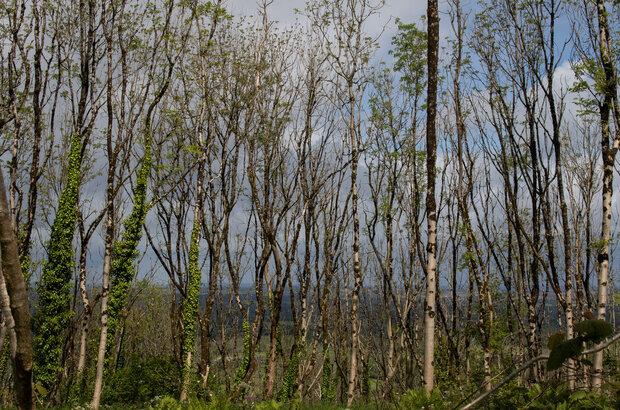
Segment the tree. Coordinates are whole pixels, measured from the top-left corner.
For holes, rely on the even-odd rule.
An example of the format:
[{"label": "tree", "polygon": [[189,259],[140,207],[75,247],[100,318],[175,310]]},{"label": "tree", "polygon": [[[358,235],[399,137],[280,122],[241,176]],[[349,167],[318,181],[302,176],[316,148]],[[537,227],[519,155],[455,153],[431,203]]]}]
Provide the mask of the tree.
[{"label": "tree", "polygon": [[98,107],[92,104],[95,93],[92,82],[93,74],[97,69],[97,56],[94,38],[98,28],[96,22],[97,10],[95,1],[80,1],[76,23],[80,38],[79,47],[79,95],[74,120],[74,127],[70,132],[70,150],[68,158],[66,186],[62,190],[56,215],[51,230],[48,246],[48,257],[37,290],[39,298],[39,307],[35,316],[35,364],[37,379],[47,388],[51,390],[50,397],[55,398],[59,382],[59,376],[62,370],[63,346],[66,341],[66,331],[70,326],[72,315],[70,307],[70,287],[73,274],[74,254],[72,245],[77,217],[76,209],[82,177],[82,159],[97,116]]},{"label": "tree", "polygon": [[11,353],[15,375],[15,387],[17,403],[20,409],[28,409],[35,408],[33,397],[32,383],[33,357],[30,328],[30,315],[28,303],[28,293],[25,278],[21,270],[21,264],[19,259],[18,242],[13,231],[6,194],[3,173],[0,169],[0,253],[1,259],[0,278],[6,285],[8,295],[10,299],[10,313],[14,321],[15,345],[11,347]]},{"label": "tree", "polygon": [[[225,13],[221,6],[221,0],[216,4],[206,3],[201,10],[194,9],[193,14],[196,21],[198,41],[197,46],[199,52],[198,61],[199,68],[198,81],[201,86],[201,96],[199,107],[198,121],[195,128],[196,137],[195,146],[199,153],[198,165],[196,177],[196,195],[194,207],[188,262],[188,284],[187,293],[183,303],[183,358],[182,386],[180,400],[187,401],[190,378],[190,372],[192,368],[196,334],[196,322],[199,315],[199,296],[202,274],[199,264],[199,244],[204,224],[205,183],[208,153],[213,145],[214,135],[213,135],[212,118],[208,117],[209,101],[207,79],[207,64],[206,60],[219,20],[225,17]],[[205,34],[200,20],[203,13],[212,17],[210,30]],[[211,276],[210,296],[213,297],[215,292],[214,288],[216,275]],[[211,309],[207,307],[205,317],[211,315]],[[207,330],[203,326],[202,331]],[[203,382],[206,383],[206,375]],[[219,251],[217,255],[219,262]]]},{"label": "tree", "polygon": [[[3,311],[6,323],[9,319],[5,316],[9,314],[13,323],[13,328],[8,331],[15,334],[11,339],[11,358],[13,363],[15,378],[14,382],[17,402],[19,409],[30,409],[36,407],[33,400],[32,378],[33,362],[33,356],[30,326],[30,315],[28,301],[28,292],[25,278],[22,272],[18,248],[18,241],[15,235],[8,204],[3,173],[0,168],[0,279],[2,286],[6,286],[6,293],[3,298],[8,297],[11,301],[3,300],[3,304],[9,302],[10,312]],[[15,99],[13,98],[9,105],[15,108]],[[0,131],[4,127],[5,123],[0,125]]]},{"label": "tree", "polygon": [[[617,69],[614,65],[613,41],[610,37],[610,32],[608,22],[608,13],[603,0],[596,0],[596,7],[598,26],[598,51],[600,55],[600,62],[604,77],[601,87],[603,100],[599,107],[601,130],[601,152],[603,160],[602,209],[601,245],[598,250],[598,300],[596,312],[598,320],[606,320],[609,273],[609,258],[611,234],[612,197],[613,193],[613,174],[615,159],[620,143],[620,109],[617,91]],[[602,379],[603,350],[594,353],[593,366],[592,385],[595,390],[600,390]],[[612,130],[611,124],[615,124],[615,136]]]},{"label": "tree", "polygon": [[[347,405],[351,406],[358,381],[358,358],[361,340],[360,336],[359,301],[363,275],[360,263],[360,227],[358,207],[358,166],[362,148],[360,144],[361,108],[360,106],[368,79],[365,74],[371,54],[374,48],[374,39],[364,35],[365,24],[382,6],[384,2],[374,2],[363,0],[342,2],[332,1],[320,1],[309,9],[315,28],[323,38],[328,39],[329,62],[339,81],[338,85],[342,91],[338,93],[346,124],[346,131],[343,137],[350,148],[350,200],[352,225],[352,251],[353,287],[351,291],[350,331],[351,339],[347,379]],[[328,26],[334,30],[335,39],[331,41],[332,34],[327,30]]]},{"label": "tree", "polygon": [[438,4],[437,0],[428,0],[427,6],[428,24],[428,47],[427,66],[428,77],[426,134],[427,178],[426,210],[427,224],[427,250],[426,273],[426,295],[424,305],[424,388],[428,394],[434,389],[434,357],[435,341],[434,337],[436,308],[436,292],[437,280],[436,276],[437,238],[437,220],[435,192],[436,158],[437,143],[436,126],[437,104],[438,60],[439,38],[439,27]]},{"label": "tree", "polygon": [[[142,229],[149,206],[147,199],[147,190],[152,162],[153,117],[156,108],[165,95],[169,86],[176,60],[171,51],[171,45],[176,39],[170,29],[173,16],[174,3],[170,2],[165,9],[163,21],[159,21],[158,10],[151,10],[153,22],[158,22],[158,28],[149,51],[150,60],[146,59],[148,70],[147,82],[142,99],[142,104],[146,103],[151,86],[158,81],[155,95],[150,102],[144,115],[143,142],[144,150],[138,171],[134,190],[133,209],[124,222],[124,232],[120,241],[114,242],[115,220],[115,205],[114,200],[117,190],[115,184],[116,160],[121,146],[118,142],[115,149],[112,144],[112,136],[114,120],[112,105],[111,84],[108,88],[108,138],[107,142],[109,164],[107,190],[106,250],[105,251],[102,283],[101,326],[97,358],[97,366],[92,405],[95,410],[100,404],[105,366],[109,360],[111,349],[121,339],[117,334],[122,313],[127,303],[128,290],[135,276],[134,261],[137,255],[137,248],[142,236]],[[108,80],[112,80],[112,33],[107,31]],[[120,3],[120,10],[116,10],[117,5],[111,4],[106,12],[115,17],[118,12],[120,22],[123,22],[125,4]],[[121,49],[121,68],[126,69],[126,50]],[[158,63],[164,61],[162,73],[158,73]],[[103,23],[107,30],[114,28]],[[126,82],[128,78],[124,76],[121,81]],[[120,31],[121,36],[127,33]],[[113,18],[108,23],[115,22]],[[121,129],[126,132],[131,130]]]}]

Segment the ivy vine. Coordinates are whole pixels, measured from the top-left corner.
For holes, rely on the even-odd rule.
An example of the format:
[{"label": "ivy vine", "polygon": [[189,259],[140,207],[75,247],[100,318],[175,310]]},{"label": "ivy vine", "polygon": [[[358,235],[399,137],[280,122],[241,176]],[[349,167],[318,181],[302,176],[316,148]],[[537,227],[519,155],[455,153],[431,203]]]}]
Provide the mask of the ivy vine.
[{"label": "ivy vine", "polygon": [[328,351],[325,351],[323,360],[324,362],[322,370],[321,393],[322,398],[330,401],[334,399],[335,395],[335,385],[332,385],[331,381],[332,369],[331,362]]},{"label": "ivy vine", "polygon": [[196,332],[196,322],[198,310],[201,275],[199,264],[199,246],[200,222],[198,219],[194,221],[190,240],[189,259],[188,267],[189,273],[189,280],[187,294],[183,304],[183,357],[184,361],[183,368],[183,380],[187,380],[193,363],[187,361],[187,357],[194,352]]},{"label": "ivy vine", "polygon": [[250,364],[250,327],[248,319],[244,319],[242,327],[243,327],[244,338],[243,339],[243,360],[241,365],[237,372],[234,382],[235,385],[237,385],[243,381],[249,370]]},{"label": "ivy vine", "polygon": [[[71,299],[71,281],[74,265],[74,251],[72,246],[77,216],[76,208],[78,200],[81,177],[82,147],[81,138],[77,134],[72,136],[67,171],[67,185],[62,191],[56,216],[51,228],[50,238],[47,246],[48,258],[44,265],[41,278],[37,284],[37,290],[39,301],[38,309],[34,317],[34,357],[35,377],[40,384],[47,388],[53,387],[57,380],[57,376],[61,370],[60,361],[62,354],[62,346],[66,339],[66,331],[69,327],[73,314],[70,307]],[[22,259],[22,264],[29,262]]]},{"label": "ivy vine", "polygon": [[113,259],[110,274],[111,287],[108,308],[108,332],[110,336],[107,340],[106,353],[110,353],[115,340],[115,334],[122,316],[123,311],[126,305],[128,292],[135,275],[134,261],[138,256],[137,248],[142,236],[142,229],[148,209],[148,205],[146,201],[148,181],[152,165],[151,144],[151,131],[147,128],[146,137],[144,143],[144,152],[142,162],[138,171],[133,202],[133,208],[131,213],[123,222],[124,231],[120,241],[115,242],[113,250]]},{"label": "ivy vine", "polygon": [[291,399],[293,395],[293,390],[297,376],[300,359],[299,349],[295,349],[295,351],[285,371],[282,384],[279,392],[277,396],[278,401],[285,401]]}]

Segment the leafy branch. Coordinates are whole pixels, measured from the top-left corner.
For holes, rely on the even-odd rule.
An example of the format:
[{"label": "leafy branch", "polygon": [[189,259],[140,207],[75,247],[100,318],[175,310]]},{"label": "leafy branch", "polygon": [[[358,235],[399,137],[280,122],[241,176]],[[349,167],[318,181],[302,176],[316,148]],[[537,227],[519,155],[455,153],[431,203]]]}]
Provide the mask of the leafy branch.
[{"label": "leafy branch", "polygon": [[[575,331],[582,334],[576,338],[565,341],[555,341],[552,349],[549,354],[542,354],[531,359],[526,362],[507,376],[500,382],[488,391],[482,394],[460,409],[464,410],[473,408],[519,374],[533,365],[543,360],[547,360],[547,369],[551,371],[561,357],[562,361],[556,369],[569,359],[585,355],[593,354],[603,350],[620,340],[620,333],[616,334],[605,342],[594,347],[588,350],[583,351],[583,340],[596,342],[601,341],[611,334],[611,326],[607,322],[600,320],[586,320],[575,324]],[[565,347],[559,347],[566,343],[574,344],[572,341],[582,339],[580,343],[582,347],[581,351],[576,353]],[[603,322],[609,326],[609,333],[605,336],[599,336],[606,332],[606,327],[598,322]],[[549,343],[551,346],[551,339],[555,336],[559,339],[556,335],[551,335]],[[556,358],[551,359],[552,355]]]}]

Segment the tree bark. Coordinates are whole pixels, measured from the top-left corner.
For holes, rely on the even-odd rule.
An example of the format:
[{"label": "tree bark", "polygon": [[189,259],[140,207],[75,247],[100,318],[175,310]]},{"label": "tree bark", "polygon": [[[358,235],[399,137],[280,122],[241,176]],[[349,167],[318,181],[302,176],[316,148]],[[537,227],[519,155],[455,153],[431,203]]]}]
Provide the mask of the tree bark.
[{"label": "tree bark", "polygon": [[429,393],[434,389],[434,354],[435,340],[434,342],[436,284],[437,216],[436,212],[435,189],[436,154],[437,142],[435,125],[437,105],[437,77],[439,34],[438,0],[428,0],[427,12],[428,18],[428,84],[426,134],[427,166],[427,187],[426,206],[427,228],[427,254],[426,277],[426,295],[424,305],[424,356],[423,379],[425,391]]},{"label": "tree bark", "polygon": [[[613,183],[613,177],[615,157],[620,143],[620,130],[616,129],[616,134],[613,140],[613,144],[610,148],[610,113],[613,109],[614,117],[618,120],[617,84],[611,54],[608,48],[610,44],[607,14],[603,0],[596,0],[599,29],[599,44],[602,64],[605,77],[603,102],[600,107],[600,111],[602,146],[603,170],[602,201],[602,221],[600,246],[598,252],[598,288],[597,319],[606,320],[606,310],[609,274],[609,255],[610,249]],[[602,382],[602,370],[603,354],[602,350],[594,353],[593,362],[592,387],[596,390],[600,390]]]},{"label": "tree bark", "polygon": [[30,315],[28,303],[28,293],[25,280],[21,270],[17,241],[11,223],[3,175],[0,168],[0,253],[5,283],[10,300],[11,313],[15,324],[14,328],[16,340],[15,352],[12,356],[14,369],[16,398],[19,409],[28,409],[35,408],[32,393],[32,377],[33,361],[32,342],[30,330]]}]

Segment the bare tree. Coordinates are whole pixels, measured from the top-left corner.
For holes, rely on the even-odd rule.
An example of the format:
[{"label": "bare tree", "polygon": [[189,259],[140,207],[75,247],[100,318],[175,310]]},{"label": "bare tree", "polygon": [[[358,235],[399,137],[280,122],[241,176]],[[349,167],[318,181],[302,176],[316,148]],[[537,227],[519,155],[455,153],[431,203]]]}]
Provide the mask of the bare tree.
[{"label": "bare tree", "polygon": [[439,32],[438,2],[434,0],[429,0],[427,4],[428,26],[428,55],[427,59],[428,69],[427,114],[426,128],[427,176],[426,210],[427,224],[426,296],[424,303],[424,389],[429,393],[434,389],[434,355],[435,343],[434,339],[436,306],[436,294],[437,280],[436,276],[437,240],[437,216],[435,194],[436,155],[437,145],[436,126],[438,66]]}]

